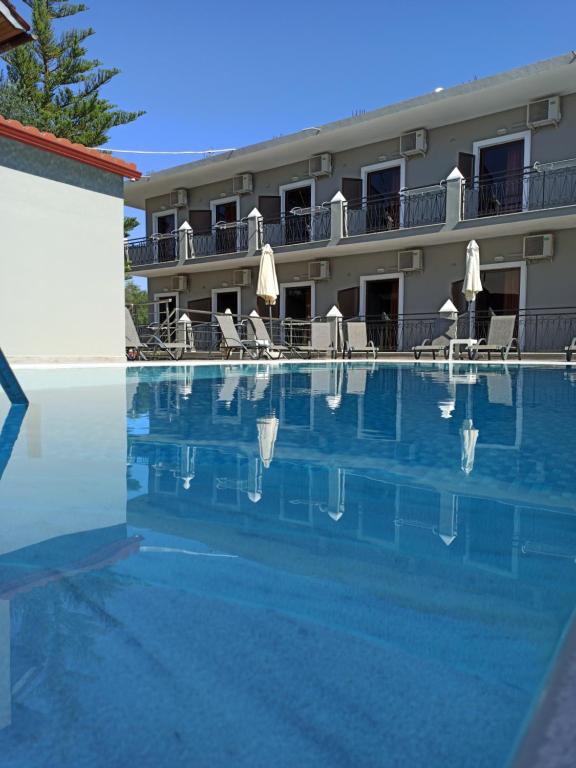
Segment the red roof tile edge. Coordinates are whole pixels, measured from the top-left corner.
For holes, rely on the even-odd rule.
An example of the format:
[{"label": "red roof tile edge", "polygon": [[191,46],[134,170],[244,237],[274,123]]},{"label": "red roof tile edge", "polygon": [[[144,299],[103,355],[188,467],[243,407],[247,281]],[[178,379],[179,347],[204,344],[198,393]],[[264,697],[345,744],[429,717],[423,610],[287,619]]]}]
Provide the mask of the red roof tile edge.
[{"label": "red roof tile edge", "polygon": [[85,164],[118,175],[132,179],[138,179],[142,176],[136,165],[113,157],[103,152],[80,145],[63,138],[59,138],[50,133],[44,133],[34,127],[26,126],[15,120],[10,120],[0,116],[0,135],[35,147]]}]

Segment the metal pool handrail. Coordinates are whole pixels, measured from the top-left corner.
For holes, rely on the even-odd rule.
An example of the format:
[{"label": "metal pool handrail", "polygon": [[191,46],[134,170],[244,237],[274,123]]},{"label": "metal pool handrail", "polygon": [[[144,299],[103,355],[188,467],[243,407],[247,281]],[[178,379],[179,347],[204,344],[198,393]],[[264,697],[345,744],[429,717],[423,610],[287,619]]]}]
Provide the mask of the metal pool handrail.
[{"label": "metal pool handrail", "polygon": [[29,402],[12,369],[0,347],[0,384],[6,393],[10,401],[14,405],[28,405]]}]

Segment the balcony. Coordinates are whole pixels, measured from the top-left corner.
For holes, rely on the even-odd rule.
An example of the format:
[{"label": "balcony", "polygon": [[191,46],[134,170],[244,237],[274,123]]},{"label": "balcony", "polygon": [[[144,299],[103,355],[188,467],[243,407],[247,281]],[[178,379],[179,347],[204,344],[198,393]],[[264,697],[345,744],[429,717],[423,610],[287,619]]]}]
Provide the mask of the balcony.
[{"label": "balcony", "polygon": [[486,177],[476,177],[463,186],[463,216],[465,220],[520,212],[552,209],[576,204],[576,164],[563,167],[554,167],[555,163],[548,166],[541,165],[503,174]]},{"label": "balcony", "polygon": [[347,236],[374,233],[444,223],[446,215],[446,185],[439,185],[432,187],[405,189],[398,193],[349,201],[346,203],[345,232]]},{"label": "balcony", "polygon": [[268,243],[273,247],[300,244],[317,241],[329,240],[331,236],[331,214],[330,203],[321,206],[295,209],[279,218],[265,221],[261,220],[262,242]]}]

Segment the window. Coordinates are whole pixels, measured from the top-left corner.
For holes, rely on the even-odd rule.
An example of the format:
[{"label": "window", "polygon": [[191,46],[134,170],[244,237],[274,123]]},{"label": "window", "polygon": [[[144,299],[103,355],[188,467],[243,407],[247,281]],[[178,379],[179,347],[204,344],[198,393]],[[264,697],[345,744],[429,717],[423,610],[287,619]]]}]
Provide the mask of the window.
[{"label": "window", "polygon": [[366,179],[366,199],[367,217],[366,232],[382,231],[399,228],[400,223],[400,202],[401,170],[399,165],[367,173]]},{"label": "window", "polygon": [[173,236],[177,229],[177,218],[176,211],[167,211],[153,214],[153,235],[156,235],[154,245],[156,252],[158,262],[164,262],[176,260],[176,238]]},{"label": "window", "polygon": [[309,209],[312,205],[312,190],[311,186],[303,186],[291,189],[287,189],[284,193],[285,229],[285,244],[308,242],[311,238],[311,218],[310,214],[292,214],[291,211],[298,208]]}]

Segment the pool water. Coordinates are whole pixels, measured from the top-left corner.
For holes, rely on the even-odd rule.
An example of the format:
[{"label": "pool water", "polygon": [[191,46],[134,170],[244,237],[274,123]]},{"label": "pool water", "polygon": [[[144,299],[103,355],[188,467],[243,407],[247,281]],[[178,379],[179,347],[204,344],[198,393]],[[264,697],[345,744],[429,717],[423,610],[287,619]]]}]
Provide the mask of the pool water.
[{"label": "pool water", "polygon": [[576,377],[565,368],[351,364],[151,367],[21,371],[19,375],[32,403],[25,416],[2,405],[0,449],[0,765],[4,768],[318,767],[489,768],[510,765],[571,620],[576,600],[576,504],[573,469],[576,446]]}]

